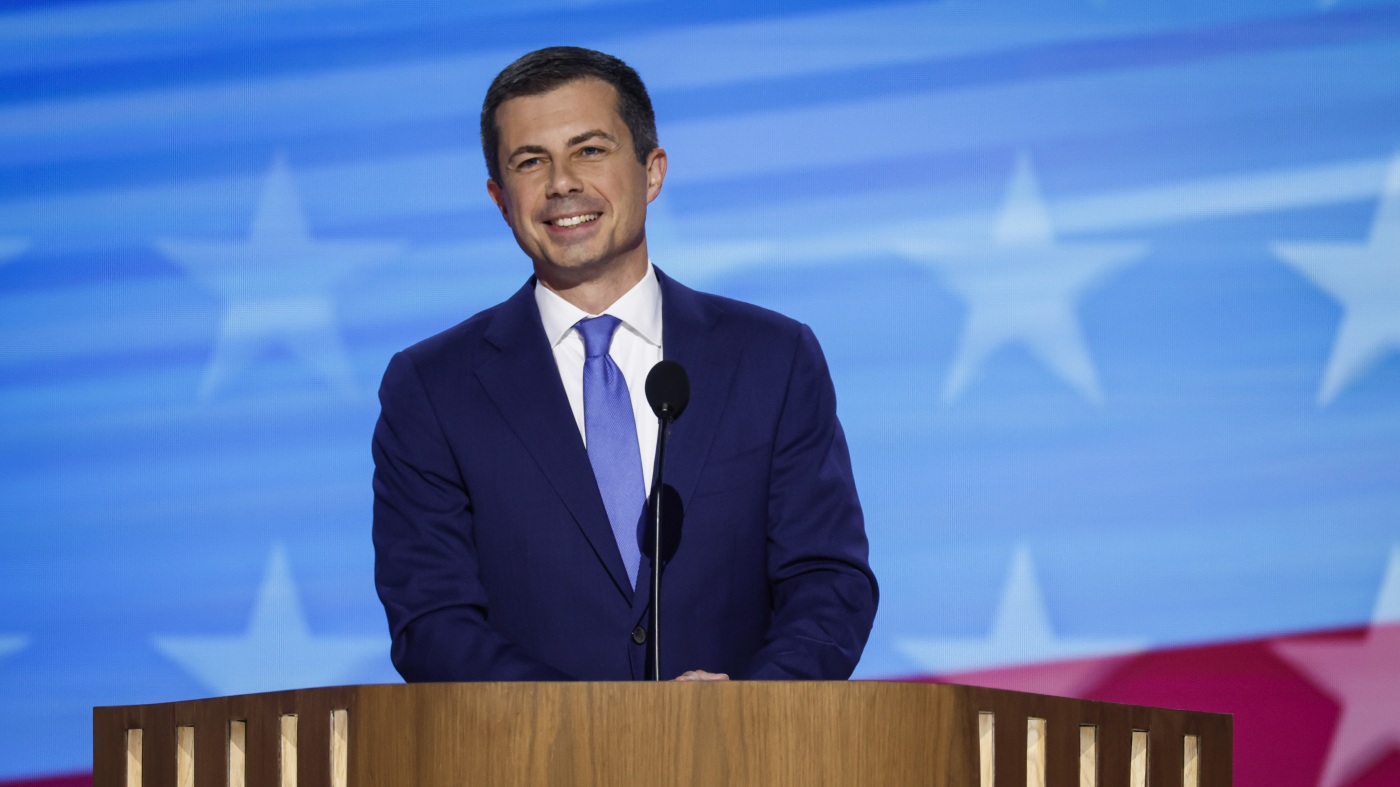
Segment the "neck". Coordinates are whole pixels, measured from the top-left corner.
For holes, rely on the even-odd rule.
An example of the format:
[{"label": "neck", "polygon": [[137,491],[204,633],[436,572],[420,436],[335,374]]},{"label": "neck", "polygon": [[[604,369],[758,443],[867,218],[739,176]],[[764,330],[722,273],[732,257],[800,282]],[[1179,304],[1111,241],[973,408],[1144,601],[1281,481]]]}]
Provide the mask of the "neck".
[{"label": "neck", "polygon": [[649,269],[644,247],[643,253],[633,262],[615,266],[604,275],[573,278],[559,275],[552,271],[543,271],[536,265],[536,277],[539,282],[575,306],[591,314],[601,314],[640,281]]}]

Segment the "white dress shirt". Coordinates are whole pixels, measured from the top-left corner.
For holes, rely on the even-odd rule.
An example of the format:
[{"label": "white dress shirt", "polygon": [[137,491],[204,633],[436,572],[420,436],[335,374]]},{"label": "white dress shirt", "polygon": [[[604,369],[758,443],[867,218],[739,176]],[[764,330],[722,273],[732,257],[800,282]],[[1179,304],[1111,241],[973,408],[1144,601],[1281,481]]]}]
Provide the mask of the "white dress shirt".
[{"label": "white dress shirt", "polygon": [[[647,401],[644,388],[646,378],[652,367],[662,359],[662,301],[659,283],[649,262],[647,271],[639,282],[603,312],[622,321],[613,337],[609,354],[624,376],[631,399],[646,490],[650,490],[658,431],[658,420]],[[534,293],[546,335],[551,344],[555,361],[578,428],[587,445],[583,396],[583,372],[585,360],[585,345],[574,325],[583,318],[601,316],[587,313],[537,281]]]}]

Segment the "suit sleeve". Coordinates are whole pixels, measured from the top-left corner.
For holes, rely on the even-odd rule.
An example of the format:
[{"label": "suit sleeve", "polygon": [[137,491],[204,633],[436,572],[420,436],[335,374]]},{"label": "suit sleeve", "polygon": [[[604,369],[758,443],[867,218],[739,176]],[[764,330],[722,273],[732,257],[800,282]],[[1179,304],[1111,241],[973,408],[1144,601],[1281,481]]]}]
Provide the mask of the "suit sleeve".
[{"label": "suit sleeve", "polygon": [[767,638],[742,677],[754,679],[846,679],[853,672],[867,640],[878,603],[878,587],[868,562],[868,544],[844,433],[837,418],[835,392],[826,363],[813,333],[803,325],[777,428],[769,491],[767,572],[773,609]]},{"label": "suit sleeve", "polygon": [[533,658],[490,627],[488,600],[478,578],[478,561],[473,544],[470,495],[427,392],[410,356],[399,352],[390,363],[380,388],[381,414],[373,434],[375,583],[387,614],[391,634],[393,663],[406,681],[571,680],[570,676]]}]

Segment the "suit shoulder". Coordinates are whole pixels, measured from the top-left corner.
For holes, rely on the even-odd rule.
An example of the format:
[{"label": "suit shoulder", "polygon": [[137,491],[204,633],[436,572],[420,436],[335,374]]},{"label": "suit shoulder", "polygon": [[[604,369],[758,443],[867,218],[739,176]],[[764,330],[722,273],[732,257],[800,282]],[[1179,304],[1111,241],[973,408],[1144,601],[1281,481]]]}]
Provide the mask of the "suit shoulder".
[{"label": "suit shoulder", "polygon": [[715,325],[718,329],[743,333],[749,342],[767,340],[785,344],[799,340],[804,333],[810,333],[810,329],[799,321],[773,310],[747,302],[712,294],[695,292],[696,297],[716,316]]},{"label": "suit shoulder", "polygon": [[496,304],[440,332],[419,341],[401,351],[401,355],[407,356],[418,368],[432,368],[444,363],[473,365],[480,353],[487,328],[505,304]]}]

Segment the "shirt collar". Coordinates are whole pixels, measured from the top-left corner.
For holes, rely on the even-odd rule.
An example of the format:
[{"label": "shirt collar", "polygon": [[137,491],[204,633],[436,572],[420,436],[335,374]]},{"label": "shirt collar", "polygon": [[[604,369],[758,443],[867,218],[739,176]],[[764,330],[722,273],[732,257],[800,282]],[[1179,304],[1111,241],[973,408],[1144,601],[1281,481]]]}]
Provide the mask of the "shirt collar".
[{"label": "shirt collar", "polygon": [[[650,344],[660,347],[662,337],[661,290],[653,267],[650,262],[642,279],[603,312],[616,317],[631,331]],[[552,348],[560,343],[579,320],[600,315],[592,315],[574,305],[555,292],[535,281],[534,294],[546,335]]]}]

